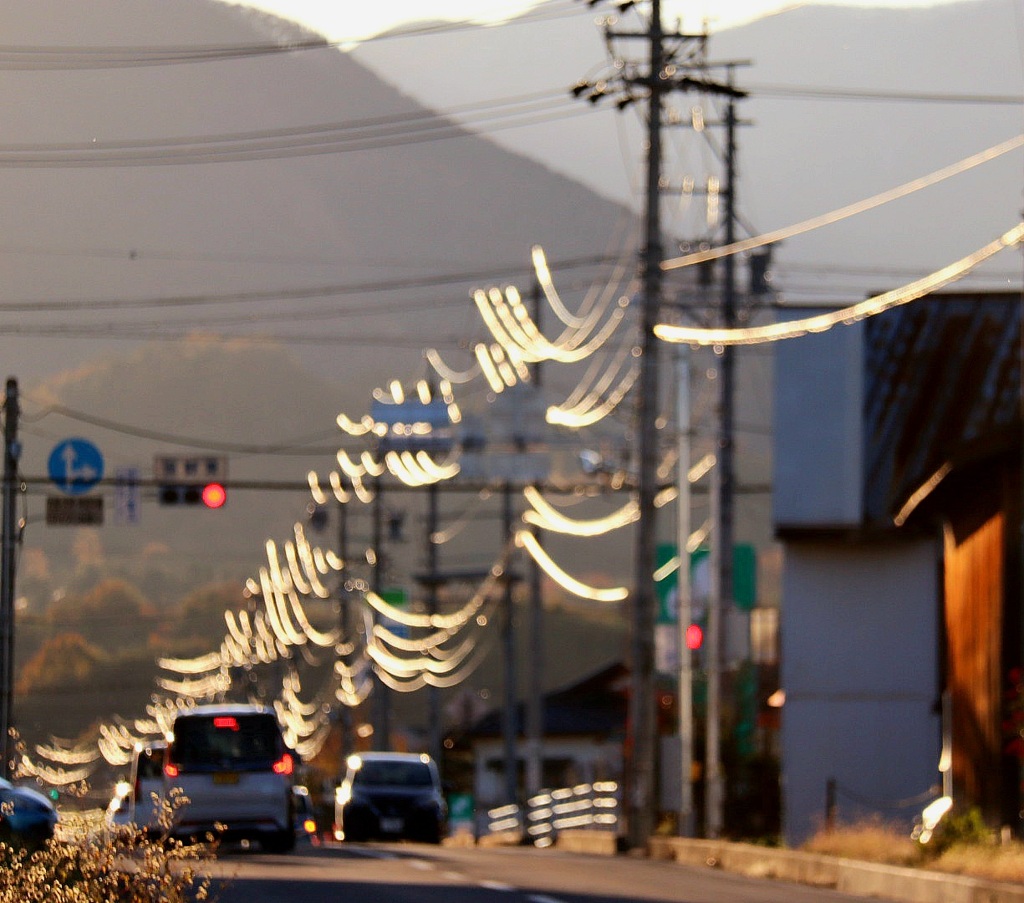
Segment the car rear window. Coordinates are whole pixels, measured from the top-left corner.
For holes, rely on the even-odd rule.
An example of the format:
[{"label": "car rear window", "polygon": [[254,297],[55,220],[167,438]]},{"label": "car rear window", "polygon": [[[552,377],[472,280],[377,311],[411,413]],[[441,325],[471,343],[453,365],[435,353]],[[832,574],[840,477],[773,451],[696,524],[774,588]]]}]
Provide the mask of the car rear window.
[{"label": "car rear window", "polygon": [[352,779],[354,784],[367,786],[378,785],[419,786],[427,787],[432,785],[432,776],[429,766],[423,762],[398,762],[363,760],[361,766]]},{"label": "car rear window", "polygon": [[182,715],[175,721],[173,760],[182,768],[195,770],[212,769],[269,767],[280,756],[282,744],[280,730],[274,716],[269,714]]},{"label": "car rear window", "polygon": [[141,752],[138,758],[137,775],[138,779],[157,779],[161,777],[163,773],[164,758],[165,750],[162,748],[148,748]]}]

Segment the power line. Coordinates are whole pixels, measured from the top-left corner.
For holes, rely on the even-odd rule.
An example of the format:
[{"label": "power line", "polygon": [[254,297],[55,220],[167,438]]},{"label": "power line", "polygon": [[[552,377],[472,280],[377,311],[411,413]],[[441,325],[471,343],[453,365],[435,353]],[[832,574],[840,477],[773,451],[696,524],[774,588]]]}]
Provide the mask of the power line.
[{"label": "power line", "polygon": [[[149,298],[119,299],[35,300],[0,303],[0,312],[60,312],[191,307],[218,304],[250,304],[254,302],[311,299],[442,286],[478,281],[489,282],[522,274],[523,266],[507,265],[485,269],[460,271],[395,279],[331,284],[298,288],[288,288],[217,294],[169,295]],[[574,269],[614,262],[614,257],[607,255],[590,255],[551,263],[553,268]],[[334,313],[345,316],[355,313],[375,313],[381,311],[381,304],[375,301],[372,308],[368,306],[362,310],[349,308]]]},{"label": "power line", "polygon": [[[463,123],[446,119],[436,114],[411,116],[404,121],[405,127],[385,123],[372,126],[339,124],[293,130],[272,130],[219,136],[96,143],[91,145],[67,144],[11,145],[0,147],[0,168],[96,168],[126,166],[157,166],[266,160],[377,150],[444,140],[476,138],[479,134],[546,123],[581,115],[580,111],[567,104],[559,103],[561,109],[527,108]],[[486,129],[478,127],[490,122]]]},{"label": "power line", "polygon": [[1024,95],[943,93],[935,92],[918,92],[856,88],[847,89],[830,87],[771,85],[755,85],[750,88],[751,97],[772,97],[781,98],[924,103],[1018,106],[1024,105]]}]

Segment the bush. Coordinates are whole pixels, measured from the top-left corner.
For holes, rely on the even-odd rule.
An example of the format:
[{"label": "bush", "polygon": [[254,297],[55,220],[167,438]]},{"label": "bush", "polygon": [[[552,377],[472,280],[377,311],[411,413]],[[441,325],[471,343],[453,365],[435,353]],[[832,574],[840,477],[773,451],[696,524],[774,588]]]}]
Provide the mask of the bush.
[{"label": "bush", "polygon": [[936,827],[930,846],[937,853],[942,853],[956,846],[978,846],[991,845],[993,841],[993,831],[986,825],[979,808],[973,807],[964,811],[951,813]]},{"label": "bush", "polygon": [[[54,900],[70,903],[190,903],[209,899],[212,883],[209,868],[215,851],[210,844],[186,845],[165,836],[152,837],[134,827],[92,830],[80,824],[66,829],[34,851],[16,849],[0,844],[0,903],[42,903]],[[167,826],[173,813],[169,805],[166,810]]]}]

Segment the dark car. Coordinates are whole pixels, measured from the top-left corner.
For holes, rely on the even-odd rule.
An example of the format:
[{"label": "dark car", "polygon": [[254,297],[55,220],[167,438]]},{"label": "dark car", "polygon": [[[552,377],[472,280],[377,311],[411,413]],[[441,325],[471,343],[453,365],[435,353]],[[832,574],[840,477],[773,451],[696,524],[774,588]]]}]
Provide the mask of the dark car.
[{"label": "dark car", "polygon": [[54,835],[59,816],[52,802],[40,792],[28,787],[16,787],[6,780],[0,779],[0,841],[11,846],[34,849],[42,845]]},{"label": "dark car", "polygon": [[400,753],[370,752],[351,756],[348,760],[346,774],[335,798],[335,834],[337,838],[350,841],[411,839],[429,843],[439,843],[444,835],[447,821],[447,808],[436,763],[427,755]]},{"label": "dark car", "polygon": [[318,846],[320,842],[315,808],[308,789],[301,785],[295,785],[292,789],[293,799],[295,834],[297,843],[307,843]]}]

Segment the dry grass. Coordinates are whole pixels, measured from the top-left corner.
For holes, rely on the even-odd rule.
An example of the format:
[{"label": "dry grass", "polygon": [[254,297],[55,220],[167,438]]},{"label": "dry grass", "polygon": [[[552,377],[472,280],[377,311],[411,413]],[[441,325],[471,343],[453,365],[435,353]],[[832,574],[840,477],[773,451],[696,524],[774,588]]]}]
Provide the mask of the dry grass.
[{"label": "dry grass", "polygon": [[851,859],[905,867],[916,867],[988,880],[1015,883],[1024,882],[1024,845],[1017,842],[1004,843],[990,842],[955,842],[942,849],[942,844],[923,846],[909,837],[905,831],[882,823],[872,822],[852,825],[840,825],[829,831],[820,831],[801,848],[805,851]]},{"label": "dry grass", "polygon": [[945,851],[936,859],[928,863],[928,867],[945,872],[996,881],[1016,883],[1024,882],[1024,846],[1015,842],[1001,845],[995,844],[986,846],[972,845],[956,845]]},{"label": "dry grass", "polygon": [[868,822],[851,825],[838,825],[830,830],[822,830],[804,844],[805,851],[846,858],[899,866],[917,866],[922,864],[925,858],[921,846],[905,832],[880,822]]}]

